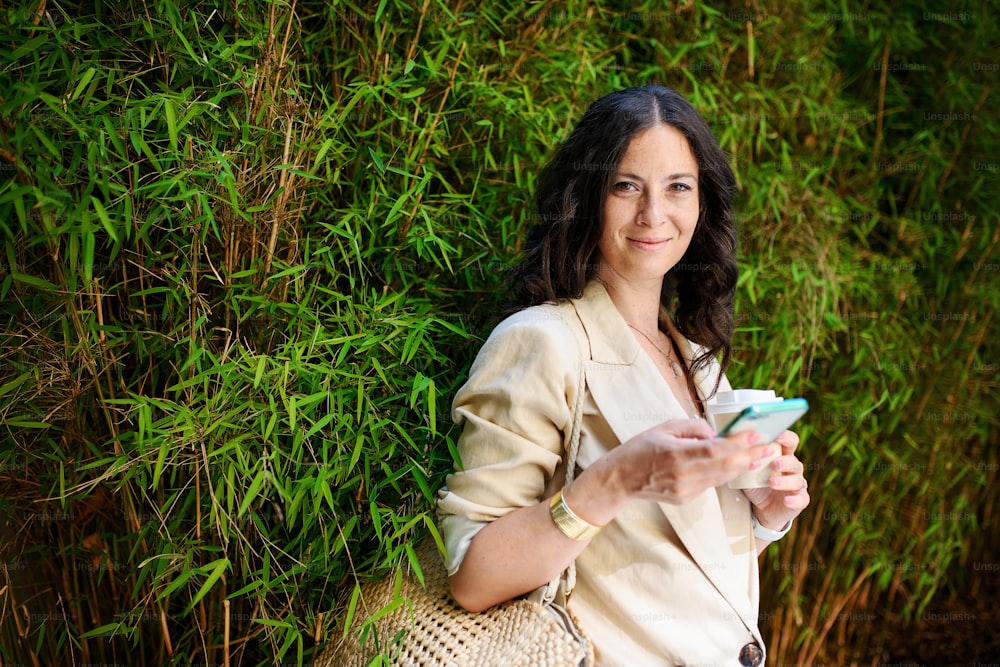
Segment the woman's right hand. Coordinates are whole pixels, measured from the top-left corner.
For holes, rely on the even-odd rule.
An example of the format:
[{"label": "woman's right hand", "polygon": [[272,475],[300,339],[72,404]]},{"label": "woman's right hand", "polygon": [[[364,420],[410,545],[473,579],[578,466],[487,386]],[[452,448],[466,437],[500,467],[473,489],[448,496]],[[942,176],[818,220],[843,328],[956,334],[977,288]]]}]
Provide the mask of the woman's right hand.
[{"label": "woman's right hand", "polygon": [[769,444],[755,444],[760,437],[756,432],[744,432],[720,439],[704,419],[669,420],[635,436],[607,454],[602,461],[613,469],[617,490],[629,497],[673,504],[686,503],[708,489],[724,484],[738,475],[761,465],[771,452]]},{"label": "woman's right hand", "polygon": [[[582,471],[572,483],[563,489],[563,497],[577,516],[595,525],[608,524],[634,497],[678,505],[690,500],[705,490],[722,484],[763,461],[770,449],[767,445],[753,446],[753,433],[743,433],[719,439],[703,419],[668,421],[641,433],[615,448]],[[451,589],[456,601],[469,611],[478,611],[536,588],[558,576],[588,544],[568,538],[553,524],[547,499],[536,504],[518,509],[488,524],[474,538],[458,572],[451,577]],[[522,557],[529,551],[531,558]]]}]

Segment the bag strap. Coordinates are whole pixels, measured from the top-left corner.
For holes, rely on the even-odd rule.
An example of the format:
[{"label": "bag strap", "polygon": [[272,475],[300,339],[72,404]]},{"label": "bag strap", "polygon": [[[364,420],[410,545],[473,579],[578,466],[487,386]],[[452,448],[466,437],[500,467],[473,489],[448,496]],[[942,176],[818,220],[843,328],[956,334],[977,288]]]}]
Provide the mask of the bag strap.
[{"label": "bag strap", "polygon": [[579,451],[582,422],[582,409],[586,387],[586,378],[585,367],[588,356],[585,351],[589,348],[589,341],[582,341],[586,347],[581,346],[580,370],[578,379],[577,390],[572,413],[572,422],[568,445],[566,451],[566,462],[565,485],[569,485],[575,477],[576,463]]},{"label": "bag strap", "polygon": [[[579,370],[576,394],[571,414],[571,425],[566,450],[566,469],[564,486],[568,486],[574,479],[581,437],[583,405],[586,391],[586,362],[592,357],[589,353],[590,343],[583,330],[583,326],[577,314],[575,322],[568,322],[578,340],[580,354],[579,359]],[[553,598],[561,583],[562,589],[563,605],[568,600],[575,586],[576,580],[575,559],[560,575],[557,579],[550,583],[546,591],[553,591]]]}]

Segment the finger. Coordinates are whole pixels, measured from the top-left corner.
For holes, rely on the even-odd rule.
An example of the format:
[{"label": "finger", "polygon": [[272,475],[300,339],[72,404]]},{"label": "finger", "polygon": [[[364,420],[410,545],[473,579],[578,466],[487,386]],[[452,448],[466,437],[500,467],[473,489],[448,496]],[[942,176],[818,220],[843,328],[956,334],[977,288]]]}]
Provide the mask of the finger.
[{"label": "finger", "polygon": [[749,470],[756,470],[767,463],[774,454],[773,448],[769,445],[756,445],[748,447],[735,449],[721,459],[716,467],[718,474],[715,478],[714,486],[718,486]]},{"label": "finger", "polygon": [[774,445],[761,442],[762,438],[759,433],[751,431],[736,434],[723,438],[716,438],[712,443],[711,458],[726,461],[726,471],[735,470],[735,474],[757,469],[765,465],[778,453],[774,450],[781,449]]},{"label": "finger", "polygon": [[712,488],[722,486],[748,468],[731,462],[725,465],[715,465],[710,467],[706,464],[701,465],[696,469],[690,471],[690,476],[687,480],[687,487],[693,491],[692,497]]},{"label": "finger", "polygon": [[796,450],[800,440],[799,436],[794,431],[786,430],[774,440],[781,445],[784,454],[792,454]]},{"label": "finger", "polygon": [[778,491],[782,491],[792,493],[804,492],[807,488],[808,484],[804,477],[800,474],[787,474],[785,475],[778,475],[770,477],[768,481],[770,488]]},{"label": "finger", "polygon": [[771,443],[766,445],[758,445],[753,447],[754,459],[750,469],[756,469],[765,465],[773,469],[773,461],[777,460],[776,457],[780,457],[780,446]]},{"label": "finger", "polygon": [[703,440],[670,438],[670,451],[673,460],[672,471],[673,475],[686,477],[704,483],[721,477],[725,481],[735,475],[750,470],[753,463],[763,463],[767,456],[768,446],[749,447],[742,439],[730,441],[726,439]]},{"label": "finger", "polygon": [[786,495],[783,500],[783,505],[790,509],[796,510],[800,512],[808,506],[811,500],[809,493],[805,490],[803,490],[795,494]]},{"label": "finger", "polygon": [[675,463],[711,475],[716,470],[725,470],[731,468],[740,472],[753,468],[761,467],[774,453],[774,447],[770,445],[750,445],[742,433],[740,438],[712,439],[679,438],[672,436],[664,437],[660,442],[664,452],[669,454]]},{"label": "finger", "polygon": [[727,447],[731,449],[744,449],[754,445],[767,446],[762,435],[758,432],[750,430],[732,434],[724,437],[717,438],[719,443],[724,443],[719,446]]},{"label": "finger", "polygon": [[674,420],[667,421],[660,425],[660,430],[665,433],[680,438],[697,438],[699,439],[712,438],[716,435],[714,430],[711,428],[706,420],[699,418],[694,419]]},{"label": "finger", "polygon": [[771,463],[771,468],[783,474],[796,474],[801,475],[804,471],[804,466],[803,462],[793,455],[784,455],[774,459]]},{"label": "finger", "polygon": [[[764,444],[741,448],[738,439],[735,445],[736,449],[724,457],[705,457],[689,465],[688,472],[688,481],[693,482],[692,488],[696,488],[699,493],[706,488],[716,487],[724,484],[743,472],[758,468],[774,455],[776,447],[772,444]],[[788,488],[777,489],[789,493],[794,488],[801,488],[805,483],[805,478],[799,475],[797,484],[782,481],[780,486]],[[717,440],[725,447],[727,438]],[[792,475],[778,475],[783,481],[786,476],[793,479]],[[704,443],[697,443],[703,447]],[[741,436],[746,434],[736,434]]]}]

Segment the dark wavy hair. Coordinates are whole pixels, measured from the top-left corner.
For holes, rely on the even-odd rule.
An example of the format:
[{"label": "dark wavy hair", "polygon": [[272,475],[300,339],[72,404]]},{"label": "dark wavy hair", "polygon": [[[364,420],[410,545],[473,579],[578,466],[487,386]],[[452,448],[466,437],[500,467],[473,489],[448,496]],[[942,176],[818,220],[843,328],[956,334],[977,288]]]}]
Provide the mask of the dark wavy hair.
[{"label": "dark wavy hair", "polygon": [[732,204],[736,186],[735,177],[725,155],[704,119],[685,98],[670,88],[652,85],[613,92],[592,103],[566,141],[539,175],[536,200],[539,221],[528,231],[523,259],[509,275],[513,311],[539,304],[580,297],[586,285],[597,273],[603,205],[610,192],[616,172],[634,136],[662,122],[680,131],[686,138],[698,164],[699,218],[688,251],[664,279],[661,301],[682,334],[706,350],[694,360],[688,380],[693,389],[693,375],[720,355],[723,372],[729,366],[733,328],[733,300],[738,274],[735,256],[735,230]]}]

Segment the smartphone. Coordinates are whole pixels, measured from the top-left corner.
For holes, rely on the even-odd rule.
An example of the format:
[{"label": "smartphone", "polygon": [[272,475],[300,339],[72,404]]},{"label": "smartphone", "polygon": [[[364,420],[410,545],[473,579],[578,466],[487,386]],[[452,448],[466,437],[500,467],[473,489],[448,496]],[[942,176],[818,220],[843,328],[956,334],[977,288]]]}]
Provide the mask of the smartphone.
[{"label": "smartphone", "polygon": [[772,442],[809,410],[808,402],[802,398],[792,398],[777,402],[754,405],[746,408],[717,435],[721,437],[752,430],[760,433],[764,438],[761,444]]}]

